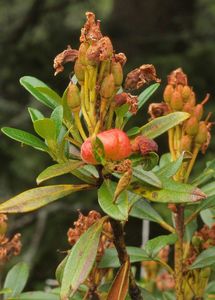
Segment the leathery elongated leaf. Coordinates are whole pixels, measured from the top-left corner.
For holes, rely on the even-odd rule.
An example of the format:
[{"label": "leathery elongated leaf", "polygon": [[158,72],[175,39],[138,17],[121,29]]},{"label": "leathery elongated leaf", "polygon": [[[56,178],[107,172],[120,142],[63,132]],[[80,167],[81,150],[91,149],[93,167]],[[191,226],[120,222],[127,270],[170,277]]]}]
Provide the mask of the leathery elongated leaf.
[{"label": "leathery elongated leaf", "polygon": [[29,92],[39,101],[45,105],[53,109],[60,104],[61,104],[61,100],[60,96],[43,82],[40,80],[34,77],[30,76],[22,76],[24,77],[20,78],[20,84]]},{"label": "leathery elongated leaf", "polygon": [[98,191],[98,199],[100,206],[105,213],[106,213],[114,219],[123,221],[127,220],[128,216],[129,203],[128,202],[128,195],[126,191],[122,192],[118,197],[116,202],[113,202],[114,197],[114,193],[116,189],[117,184],[114,182],[109,180],[105,180],[102,185]]},{"label": "leathery elongated leaf", "polygon": [[162,184],[159,178],[151,171],[145,171],[140,167],[137,167],[133,168],[133,177],[137,179],[139,181],[143,183],[146,183],[150,185],[155,187],[160,188],[162,187]]},{"label": "leathery elongated leaf", "polygon": [[12,297],[20,294],[24,288],[26,284],[29,274],[29,269],[28,265],[24,262],[21,262],[17,264],[11,269],[10,270],[7,275],[4,284],[4,288],[7,289],[5,288],[11,289],[11,293],[10,293],[3,298],[5,299],[12,298]]},{"label": "leathery elongated leaf", "polygon": [[129,261],[126,261],[121,267],[116,276],[112,284],[107,296],[107,300],[122,300],[126,299],[126,296],[128,292],[129,282],[129,277],[130,265]]},{"label": "leathery elongated leaf", "polygon": [[56,164],[49,167],[40,173],[36,180],[37,184],[39,184],[44,181],[70,172],[82,166],[84,162],[80,161],[71,160],[65,163]]},{"label": "leathery elongated leaf", "polygon": [[5,202],[0,204],[0,213],[20,213],[32,211],[37,209],[65,196],[77,191],[85,190],[91,188],[92,186],[85,184],[75,185],[68,184],[64,185],[53,185],[42,187],[31,189],[24,192],[10,199]]},{"label": "leathery elongated leaf", "polygon": [[32,134],[19,129],[8,127],[3,127],[1,130],[3,133],[12,139],[32,147],[38,150],[48,152],[49,150],[46,144],[39,138],[33,135]]},{"label": "leathery elongated leaf", "polygon": [[80,285],[85,281],[89,274],[94,263],[97,254],[97,250],[103,226],[103,224],[107,219],[107,217],[104,217],[98,221],[89,228],[79,239],[73,247],[68,257],[64,270],[62,280],[60,295],[60,300],[68,300],[70,296],[74,294]]},{"label": "leathery elongated leaf", "polygon": [[202,268],[210,266],[215,264],[215,247],[211,247],[200,253],[200,254],[189,268],[190,269]]},{"label": "leathery elongated leaf", "polygon": [[31,291],[33,292],[28,292],[22,293],[16,297],[11,298],[10,300],[59,300],[59,296],[56,294],[50,292],[38,291]]},{"label": "leathery elongated leaf", "polygon": [[162,134],[171,128],[182,122],[187,119],[190,115],[188,113],[184,112],[173,112],[175,113],[171,113],[165,116],[154,119],[145,125],[140,128],[140,130],[141,134],[142,134],[152,139],[153,139]]},{"label": "leathery elongated leaf", "polygon": [[157,189],[151,186],[142,185],[138,183],[132,183],[130,187],[130,190],[135,193],[136,193],[149,200],[162,203],[190,203],[198,201],[206,198],[207,196],[198,188],[192,186],[192,185],[176,182],[174,180],[166,178],[165,177],[163,181],[160,177],[162,184],[162,189]]}]

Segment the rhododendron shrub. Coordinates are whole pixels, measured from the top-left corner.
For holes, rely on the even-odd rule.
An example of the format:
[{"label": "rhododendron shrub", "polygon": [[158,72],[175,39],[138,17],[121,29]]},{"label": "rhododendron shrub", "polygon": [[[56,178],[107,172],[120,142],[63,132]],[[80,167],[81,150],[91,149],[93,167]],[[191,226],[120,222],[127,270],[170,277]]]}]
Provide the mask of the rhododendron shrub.
[{"label": "rhododendron shrub", "polygon": [[[128,120],[135,119],[136,114],[161,84],[153,64],[145,64],[132,70],[125,77],[123,69],[127,59],[124,53],[116,53],[109,37],[103,35],[93,13],[89,12],[85,14],[87,19],[81,31],[79,50],[69,47],[54,58],[54,75],[64,72],[64,65],[69,62],[74,74],[68,82],[64,93],[61,96],[40,80],[30,76],[25,76],[20,79],[21,85],[37,99],[50,109],[50,116],[44,116],[38,109],[28,108],[36,135],[18,129],[6,127],[2,128],[4,134],[19,142],[44,152],[51,156],[51,164],[37,176],[36,183],[40,184],[54,177],[66,174],[71,180],[70,184],[44,185],[26,191],[0,204],[0,267],[3,268],[7,260],[21,251],[20,234],[10,240],[5,236],[7,227],[7,214],[28,212],[38,209],[72,193],[84,190],[96,190],[100,211],[91,210],[86,216],[80,212],[77,220],[68,231],[68,250],[56,271],[57,288],[47,292],[43,291],[22,292],[28,277],[28,266],[24,263],[20,263],[12,268],[7,275],[1,292],[5,299],[71,300],[84,299],[106,299],[110,300],[139,299],[175,299],[182,300],[201,299],[215,293],[211,281],[214,275],[215,253],[214,213],[215,199],[214,179],[215,169],[215,161],[207,162],[206,169],[191,181],[190,176],[199,152],[205,153],[210,142],[212,124],[209,116],[204,116],[204,106],[209,98],[209,93],[198,105],[195,93],[182,69],[178,68],[169,74],[163,94],[163,102],[150,104],[148,112],[150,116],[149,122],[139,127],[128,127]],[[125,244],[125,224],[130,221],[130,216],[158,224],[166,230],[166,234],[147,241],[141,248]],[[168,131],[169,152],[159,157],[159,147],[154,139]],[[136,276],[131,264],[139,262],[143,271],[140,278]],[[206,224],[199,228],[199,217]],[[174,251],[174,263],[169,257]],[[18,275],[20,280],[13,281]]]}]

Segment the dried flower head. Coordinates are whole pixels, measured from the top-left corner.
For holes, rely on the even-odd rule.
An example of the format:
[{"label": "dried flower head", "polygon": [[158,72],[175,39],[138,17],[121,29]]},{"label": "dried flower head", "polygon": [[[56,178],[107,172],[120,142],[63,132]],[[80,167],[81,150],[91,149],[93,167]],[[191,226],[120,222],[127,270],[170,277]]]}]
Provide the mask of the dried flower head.
[{"label": "dried flower head", "polygon": [[127,103],[129,106],[129,110],[132,114],[136,114],[138,110],[138,97],[136,96],[134,96],[129,93],[122,92],[124,93],[117,94],[114,99],[115,99],[116,106],[120,106]]},{"label": "dried flower head", "polygon": [[153,140],[148,138],[148,137],[141,135],[139,136],[137,136],[132,142],[132,150],[134,153],[137,152],[142,153],[140,154],[145,155],[151,152],[156,152],[158,151],[158,147],[157,143]]},{"label": "dried flower head", "polygon": [[127,61],[127,59],[124,53],[117,53],[119,54],[114,54],[114,58],[115,62],[118,62],[122,65],[120,66],[124,66]]},{"label": "dried flower head", "polygon": [[183,72],[182,68],[177,68],[176,70],[172,71],[168,77],[168,84],[175,86],[180,84],[184,86],[188,84],[187,75]]},{"label": "dried flower head", "polygon": [[55,75],[56,75],[64,70],[64,66],[63,65],[68,62],[72,62],[76,60],[78,56],[78,50],[70,48],[72,47],[68,45],[67,49],[57,55],[54,60],[54,64],[53,66],[55,70],[54,76]]},{"label": "dried flower head", "polygon": [[156,284],[157,288],[161,291],[165,291],[170,289],[174,289],[175,285],[175,281],[173,275],[170,274],[165,270],[163,271],[157,276],[156,280]]},{"label": "dried flower head", "polygon": [[1,236],[0,239],[0,265],[1,265],[7,262],[12,256],[16,256],[20,253],[22,245],[20,240],[21,236],[21,234],[17,233],[10,239]]},{"label": "dried flower head", "polygon": [[160,103],[152,103],[150,104],[148,109],[148,113],[151,117],[151,119],[153,119],[169,114],[170,112],[169,106],[166,103],[162,102]]},{"label": "dried flower head", "polygon": [[146,83],[148,83],[152,81],[160,82],[160,79],[157,78],[155,67],[151,64],[145,64],[147,65],[143,65],[138,68],[135,69],[129,73],[128,74],[125,81],[125,88],[131,90],[139,89],[141,87]]},{"label": "dried flower head", "polygon": [[102,34],[100,28],[100,22],[98,19],[96,22],[95,18],[95,14],[91,12],[86,12],[86,16],[87,20],[84,26],[81,30],[80,42],[91,42],[100,40],[102,38]]}]

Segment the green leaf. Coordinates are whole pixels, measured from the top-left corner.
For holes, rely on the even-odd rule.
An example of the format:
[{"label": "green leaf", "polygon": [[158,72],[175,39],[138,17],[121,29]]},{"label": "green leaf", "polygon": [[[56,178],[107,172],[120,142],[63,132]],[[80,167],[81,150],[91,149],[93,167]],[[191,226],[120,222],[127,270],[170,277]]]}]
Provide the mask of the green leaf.
[{"label": "green leaf", "polygon": [[162,187],[162,184],[159,178],[151,171],[145,171],[140,167],[137,167],[133,168],[133,177],[139,181],[140,182],[144,184],[146,183],[150,185],[155,187],[160,188]]},{"label": "green leaf", "polygon": [[143,156],[139,154],[135,154],[131,155],[129,159],[131,159],[133,168],[134,167],[137,166],[141,166],[143,170],[148,171],[152,170],[157,164],[159,160],[159,156],[154,152],[147,153],[149,154]]},{"label": "green leaf", "polygon": [[[106,249],[105,252],[104,256],[103,256],[99,265],[100,268],[117,268],[121,265],[120,264],[118,257],[117,252],[115,248],[108,248],[110,249]],[[152,260],[145,251],[144,249],[137,247],[132,247],[128,246],[130,247],[126,247],[126,249],[130,257],[130,262],[132,263],[144,261]]]},{"label": "green leaf", "polygon": [[44,181],[61,175],[69,173],[74,170],[82,166],[84,162],[80,161],[71,160],[65,163],[55,164],[47,168],[39,174],[39,175],[36,180],[37,184],[39,184]]},{"label": "green leaf", "polygon": [[206,210],[202,210],[200,213],[201,218],[204,223],[205,224],[209,226],[210,227],[212,227],[213,223],[214,225],[215,218],[215,214],[213,209],[204,209]]},{"label": "green leaf", "polygon": [[174,244],[177,240],[177,235],[175,234],[171,234],[167,235],[161,235],[155,238],[148,241],[144,247],[144,249],[147,255],[152,258],[155,259],[161,249],[168,245],[170,245]]},{"label": "green leaf", "polygon": [[77,191],[85,190],[91,187],[91,186],[87,184],[75,185],[68,184],[64,185],[54,185],[36,188],[28,190],[12,198],[7,201],[0,204],[0,213],[20,213],[32,211],[37,209],[65,196]]},{"label": "green leaf", "polygon": [[39,291],[32,291],[34,292],[29,292],[23,293],[18,296],[14,298],[15,297],[8,299],[11,300],[59,300],[59,295],[54,294],[54,293]]},{"label": "green leaf", "polygon": [[154,188],[151,186],[141,185],[137,183],[136,182],[131,184],[130,190],[135,193],[136,193],[149,200],[162,203],[190,203],[198,201],[202,199],[206,198],[206,195],[199,189],[191,185],[178,182],[175,181],[171,179],[165,178],[160,178],[160,179],[162,183],[162,189],[158,189]]},{"label": "green leaf", "polygon": [[42,140],[35,136],[29,133],[22,130],[17,129],[9,127],[4,127],[1,129],[4,134],[13,139],[17,141],[32,147],[38,150],[48,152],[48,148],[44,142]]},{"label": "green leaf", "polygon": [[140,219],[143,219],[159,223],[162,223],[164,220],[162,218],[150,204],[146,200],[142,199],[135,203],[130,212],[129,215]]},{"label": "green leaf", "polygon": [[44,118],[44,115],[38,110],[34,108],[29,107],[28,109],[32,122],[36,122],[34,121],[42,119]]},{"label": "green leaf", "polygon": [[97,137],[96,137],[92,144],[93,148],[93,154],[97,162],[103,165],[106,163],[105,157],[105,153],[104,146],[101,140]]},{"label": "green leaf", "polygon": [[161,176],[169,178],[176,174],[177,172],[180,168],[182,164],[184,157],[184,151],[179,157],[178,159],[169,163],[165,165],[157,171],[154,173],[158,176]]},{"label": "green leaf", "polygon": [[207,166],[200,175],[193,180],[192,184],[199,186],[200,185],[208,181],[215,176],[215,159],[207,163]]},{"label": "green leaf", "polygon": [[4,288],[7,289],[11,289],[11,293],[8,295],[3,298],[5,299],[10,298],[14,296],[16,296],[20,294],[24,288],[27,282],[29,274],[29,269],[28,265],[24,262],[19,262],[21,263],[16,264],[7,274],[4,284]]},{"label": "green leaf", "polygon": [[98,198],[99,204],[103,211],[114,219],[123,221],[127,220],[128,216],[128,196],[126,191],[122,192],[117,199],[118,200],[114,203],[113,203],[115,188],[116,190],[117,183],[113,182],[109,180],[105,180],[100,188],[99,187],[98,194]]},{"label": "green leaf", "polygon": [[204,268],[212,265],[215,264],[215,247],[211,247],[200,253],[200,254],[189,268],[189,269],[193,269]]},{"label": "green leaf", "polygon": [[[158,88],[161,85],[158,83],[156,83],[151,85],[143,91],[138,97],[138,109],[139,111],[146,102]],[[126,115],[126,122],[133,116],[129,111]]]},{"label": "green leaf", "polygon": [[63,275],[64,269],[68,259],[68,254],[61,262],[58,266],[55,273],[56,278],[59,284],[63,283],[62,282]]},{"label": "green leaf", "polygon": [[140,131],[141,133],[149,138],[153,139],[159,136],[171,128],[177,125],[185,120],[191,116],[187,113],[183,112],[174,112],[164,116],[154,119],[145,125],[140,128]]},{"label": "green leaf", "polygon": [[20,84],[28,91],[40,102],[49,107],[53,109],[60,104],[61,104],[61,98],[51,89],[43,82],[38,79],[34,77],[29,76],[25,76],[20,79]]},{"label": "green leaf", "polygon": [[58,137],[60,133],[62,127],[63,117],[63,109],[62,105],[60,105],[56,107],[53,111],[51,115],[51,119],[54,120],[56,129],[56,136]]},{"label": "green leaf", "polygon": [[131,137],[132,136],[138,135],[140,132],[140,128],[138,127],[134,127],[130,129],[126,132],[127,136]]},{"label": "green leaf", "polygon": [[70,295],[75,293],[79,286],[85,281],[89,274],[96,258],[98,246],[104,221],[108,218],[104,217],[91,226],[79,239],[73,247],[69,255],[64,269],[61,287],[61,293],[60,291],[61,300],[68,300]]},{"label": "green leaf", "polygon": [[215,181],[214,181],[210,183],[209,183],[206,185],[202,187],[201,188],[203,192],[207,194],[208,198],[210,196],[214,196],[215,194]]},{"label": "green leaf", "polygon": [[43,138],[48,141],[56,140],[56,127],[55,122],[53,119],[45,118],[44,119],[35,121],[34,124],[34,128],[37,134]]}]

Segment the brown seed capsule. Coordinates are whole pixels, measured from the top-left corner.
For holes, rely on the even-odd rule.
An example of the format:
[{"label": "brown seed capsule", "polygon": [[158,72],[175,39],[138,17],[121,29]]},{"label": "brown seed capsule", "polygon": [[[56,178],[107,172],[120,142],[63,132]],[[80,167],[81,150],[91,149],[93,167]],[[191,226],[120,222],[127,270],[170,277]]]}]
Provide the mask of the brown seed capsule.
[{"label": "brown seed capsule", "polygon": [[174,91],[171,98],[170,104],[171,108],[175,111],[179,111],[182,110],[183,106],[183,101],[180,93],[176,90],[174,90]]},{"label": "brown seed capsule", "polygon": [[208,133],[208,129],[206,123],[203,121],[199,123],[199,127],[198,132],[195,137],[195,143],[199,145],[200,145],[204,144],[207,140]]},{"label": "brown seed capsule", "polygon": [[192,116],[186,121],[185,126],[185,131],[188,135],[193,136],[197,134],[198,133],[199,125],[198,119],[194,116]]},{"label": "brown seed capsule", "polygon": [[7,216],[4,214],[0,214],[0,236],[4,236],[7,230],[8,225],[7,224]]},{"label": "brown seed capsule", "polygon": [[80,63],[79,59],[77,59],[74,66],[74,71],[77,78],[79,82],[80,83],[82,84],[84,80],[84,75],[85,77],[84,72],[85,69],[84,65]]},{"label": "brown seed capsule", "polygon": [[103,80],[101,85],[100,92],[101,97],[106,98],[106,99],[111,97],[113,94],[115,90],[115,84],[113,74],[108,74]]},{"label": "brown seed capsule", "polygon": [[67,96],[67,103],[71,111],[79,111],[80,109],[80,105],[81,101],[78,87],[75,84],[71,83],[70,83],[68,87]]},{"label": "brown seed capsule", "polygon": [[188,102],[191,104],[189,105],[195,106],[196,104],[196,100],[195,93],[192,91],[188,100]]},{"label": "brown seed capsule", "polygon": [[189,135],[185,135],[183,136],[182,136],[180,145],[180,149],[181,153],[183,151],[191,151],[192,149],[192,137]]},{"label": "brown seed capsule", "polygon": [[163,96],[164,100],[166,103],[170,103],[171,99],[174,89],[172,85],[167,85],[164,91]]},{"label": "brown seed capsule", "polygon": [[191,92],[191,88],[189,86],[185,85],[182,90],[181,94],[184,101],[185,102],[187,102],[188,98],[189,99]]},{"label": "brown seed capsule", "polygon": [[183,111],[188,113],[191,114],[192,114],[194,106],[188,102],[184,104],[186,105],[183,106]]},{"label": "brown seed capsule", "polygon": [[111,66],[111,72],[113,75],[115,83],[116,86],[119,87],[122,85],[123,79],[123,72],[121,64],[118,62],[112,61]]},{"label": "brown seed capsule", "polygon": [[199,104],[195,106],[193,110],[193,113],[199,121],[200,121],[203,115],[203,105],[201,104]]}]

